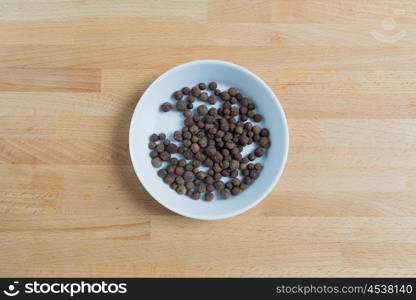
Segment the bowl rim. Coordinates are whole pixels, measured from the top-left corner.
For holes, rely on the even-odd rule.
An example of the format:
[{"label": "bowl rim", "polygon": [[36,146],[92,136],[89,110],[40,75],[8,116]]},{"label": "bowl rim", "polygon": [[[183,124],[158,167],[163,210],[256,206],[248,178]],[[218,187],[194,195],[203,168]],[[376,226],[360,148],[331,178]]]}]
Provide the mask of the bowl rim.
[{"label": "bowl rim", "polygon": [[[129,134],[129,149],[130,159],[137,177],[141,184],[152,197],[155,200],[164,207],[178,214],[189,218],[201,220],[217,220],[229,218],[243,213],[249,210],[265,199],[276,185],[280,178],[286,165],[289,149],[289,130],[286,116],[282,106],[278,98],[268,84],[253,72],[239,65],[226,61],[205,59],[203,60],[196,60],[184,63],[171,68],[163,73],[158,77],[147,87],[138,100],[130,121]],[[137,116],[141,108],[141,99],[145,97],[149,90],[151,90],[156,83],[172,73],[184,68],[199,64],[216,64],[234,68],[241,72],[246,73],[263,86],[272,97],[277,106],[283,120],[283,127],[285,133],[284,142],[285,144],[282,163],[280,165],[272,184],[259,195],[256,200],[244,206],[230,212],[217,215],[203,216],[195,214],[191,214],[175,208],[174,206],[168,206],[157,199],[156,195],[151,190],[145,183],[140,180],[140,177],[146,175],[141,173],[133,158],[132,153],[133,123]]]}]

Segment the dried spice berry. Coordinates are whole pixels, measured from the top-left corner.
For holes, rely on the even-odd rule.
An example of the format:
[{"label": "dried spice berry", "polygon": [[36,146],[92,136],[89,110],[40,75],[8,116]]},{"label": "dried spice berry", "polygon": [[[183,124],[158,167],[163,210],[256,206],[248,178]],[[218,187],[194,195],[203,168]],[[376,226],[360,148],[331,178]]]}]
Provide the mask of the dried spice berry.
[{"label": "dried spice berry", "polygon": [[176,103],[176,109],[180,111],[183,111],[187,109],[187,102],[183,100],[178,100]]},{"label": "dried spice berry", "polygon": [[222,190],[221,190],[220,194],[221,198],[225,200],[230,198],[231,194],[230,190],[228,189],[224,189]]},{"label": "dried spice berry", "polygon": [[152,134],[149,139],[150,139],[150,141],[154,142],[158,141],[159,138],[157,134]]},{"label": "dried spice berry", "polygon": [[183,95],[181,91],[177,91],[174,93],[174,97],[177,101],[178,100],[182,99]]},{"label": "dried spice berry", "polygon": [[189,95],[191,90],[189,87],[183,87],[182,90],[181,90],[184,95]]},{"label": "dried spice berry", "polygon": [[214,194],[210,192],[209,192],[205,194],[205,198],[203,198],[207,201],[212,201],[214,197]]},{"label": "dried spice berry", "polygon": [[199,83],[198,86],[200,90],[205,90],[206,88],[206,84],[204,83]]},{"label": "dried spice berry", "polygon": [[211,91],[215,91],[217,88],[217,83],[215,82],[210,82],[209,84],[209,88]]},{"label": "dried spice berry", "polygon": [[199,96],[201,92],[199,88],[197,87],[193,87],[191,91],[192,96],[196,97],[200,97]]},{"label": "dried spice berry", "polygon": [[167,102],[163,103],[161,106],[161,110],[164,112],[170,112],[168,111],[172,110],[173,107],[171,103]]}]

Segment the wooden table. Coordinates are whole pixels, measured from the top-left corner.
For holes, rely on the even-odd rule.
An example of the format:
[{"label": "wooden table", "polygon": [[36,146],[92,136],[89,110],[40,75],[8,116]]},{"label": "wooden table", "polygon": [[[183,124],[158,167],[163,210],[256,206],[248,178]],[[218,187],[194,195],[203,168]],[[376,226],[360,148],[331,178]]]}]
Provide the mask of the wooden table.
[{"label": "wooden table", "polygon": [[[3,0],[0,7],[0,276],[321,276],[416,276],[416,84],[415,1],[362,0],[194,1],[139,1],[131,0],[47,1]],[[129,121],[139,96],[156,77],[173,66],[196,59],[221,59],[243,65],[261,76],[278,95],[288,117],[291,141],[288,163],[280,182],[262,203],[243,215],[226,220],[211,222],[191,220],[170,212],[151,198],[137,180],[130,162],[128,148]]]}]

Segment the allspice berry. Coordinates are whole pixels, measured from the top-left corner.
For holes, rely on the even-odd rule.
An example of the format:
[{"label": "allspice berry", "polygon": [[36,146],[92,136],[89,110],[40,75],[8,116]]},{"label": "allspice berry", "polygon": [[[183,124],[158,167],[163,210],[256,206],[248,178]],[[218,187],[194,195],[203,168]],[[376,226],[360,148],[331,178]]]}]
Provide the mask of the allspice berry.
[{"label": "allspice berry", "polygon": [[157,168],[161,167],[162,163],[162,160],[160,158],[156,157],[157,158],[152,159],[151,164],[152,162],[153,167]]},{"label": "allspice berry", "polygon": [[225,200],[229,198],[230,198],[231,194],[230,190],[228,189],[225,189],[221,190],[220,194],[221,198]]},{"label": "allspice berry", "polygon": [[215,82],[210,82],[209,84],[209,88],[211,91],[215,91],[217,88],[217,83]]},{"label": "allspice berry", "polygon": [[182,100],[178,100],[176,103],[176,109],[180,111],[185,111],[183,110],[187,109],[187,105],[186,101]]},{"label": "allspice berry", "polygon": [[169,112],[173,107],[171,103],[167,102],[163,103],[161,106],[161,110],[164,112]]},{"label": "allspice berry", "polygon": [[209,192],[205,194],[205,198],[203,198],[207,201],[212,201],[214,197],[214,194],[211,192]]}]

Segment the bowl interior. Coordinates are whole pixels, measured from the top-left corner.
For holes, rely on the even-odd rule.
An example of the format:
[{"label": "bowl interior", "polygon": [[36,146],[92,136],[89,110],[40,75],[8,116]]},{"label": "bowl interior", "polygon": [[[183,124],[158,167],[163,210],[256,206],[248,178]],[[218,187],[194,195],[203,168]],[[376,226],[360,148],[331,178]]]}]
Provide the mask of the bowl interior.
[{"label": "bowl interior", "polygon": [[[131,123],[129,140],[130,154],[135,171],[144,187],[156,200],[169,209],[179,214],[189,217],[207,220],[220,219],[230,217],[246,211],[262,200],[271,190],[280,176],[285,164],[288,150],[288,134],[287,125],[284,113],[277,98],[269,87],[259,78],[249,71],[237,65],[221,61],[204,60],[187,63],[174,68],[163,74],[149,86],[142,96],[135,110]],[[183,127],[183,115],[175,110],[164,114],[159,109],[161,103],[169,101],[175,104],[175,100],[171,96],[173,92],[185,86],[191,87],[200,82],[208,83],[215,80],[221,90],[235,87],[256,104],[256,111],[263,115],[265,119],[259,124],[270,130],[271,146],[264,157],[256,160],[262,163],[264,167],[258,179],[245,190],[237,196],[233,196],[227,200],[221,200],[217,195],[213,201],[193,200],[187,196],[179,195],[165,184],[157,174],[158,169],[153,168],[149,154],[148,143],[150,134],[164,132],[171,141],[173,141],[173,132]],[[254,144],[245,148],[244,155],[254,149]],[[197,101],[194,109],[203,102]]]}]

